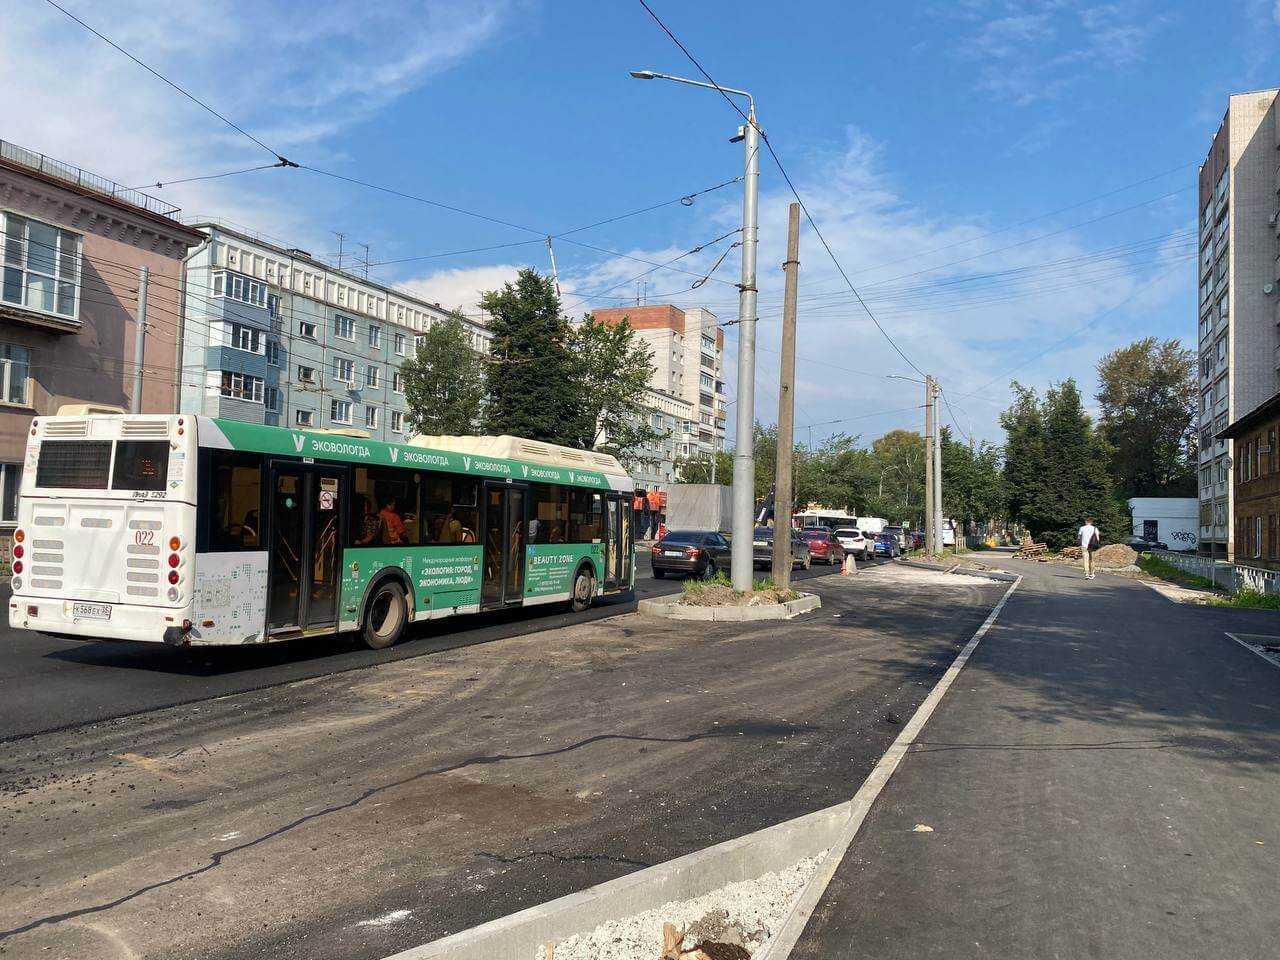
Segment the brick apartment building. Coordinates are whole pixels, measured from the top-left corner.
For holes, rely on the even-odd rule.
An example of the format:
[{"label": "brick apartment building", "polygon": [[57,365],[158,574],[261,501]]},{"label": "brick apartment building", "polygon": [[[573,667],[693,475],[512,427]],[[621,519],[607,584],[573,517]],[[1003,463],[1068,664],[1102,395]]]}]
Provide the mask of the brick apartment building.
[{"label": "brick apartment building", "polygon": [[1234,484],[1233,497],[1233,533],[1235,562],[1256,566],[1280,567],[1280,454],[1276,447],[1280,424],[1280,392],[1228,426],[1216,438],[1231,442]]},{"label": "brick apartment building", "polygon": [[150,272],[142,412],[175,412],[178,398],[179,317],[181,308],[183,261],[189,248],[205,238],[177,220],[175,207],[82,170],[0,140],[0,241],[4,252],[0,268],[0,541],[13,527],[29,422],[35,416],[55,413],[62,404],[87,403],[129,408],[133,389],[135,320],[140,267],[147,266]]}]

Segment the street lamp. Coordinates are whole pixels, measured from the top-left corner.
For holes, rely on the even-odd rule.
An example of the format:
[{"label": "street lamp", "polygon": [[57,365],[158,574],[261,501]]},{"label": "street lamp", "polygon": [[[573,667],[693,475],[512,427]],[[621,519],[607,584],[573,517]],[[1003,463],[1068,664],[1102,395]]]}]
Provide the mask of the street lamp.
[{"label": "street lamp", "polygon": [[758,221],[759,141],[760,131],[755,117],[754,98],[746,91],[647,70],[629,71],[633,78],[644,80],[660,79],[721,92],[726,95],[744,97],[748,101],[747,122],[730,142],[744,141],[744,190],[742,236],[742,260],[738,324],[739,331],[736,437],[733,465],[733,494],[731,576],[734,590],[750,590],[752,583],[752,534],[754,526],[754,462],[751,444],[754,422],[754,385],[757,306],[756,268]]}]

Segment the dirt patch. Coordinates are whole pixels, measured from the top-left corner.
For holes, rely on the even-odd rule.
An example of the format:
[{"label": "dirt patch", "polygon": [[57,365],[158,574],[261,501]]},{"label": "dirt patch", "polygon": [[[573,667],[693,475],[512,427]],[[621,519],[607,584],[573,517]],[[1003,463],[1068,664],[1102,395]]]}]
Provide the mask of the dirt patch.
[{"label": "dirt patch", "polygon": [[1095,565],[1100,568],[1122,568],[1136,566],[1137,554],[1130,546],[1123,544],[1109,544],[1098,549],[1094,554],[1093,560]]},{"label": "dirt patch", "polygon": [[772,588],[738,592],[727,586],[717,585],[708,585],[699,590],[687,590],[677,602],[682,605],[695,606],[754,606],[779,604],[796,599],[799,595],[793,590],[783,590]]}]

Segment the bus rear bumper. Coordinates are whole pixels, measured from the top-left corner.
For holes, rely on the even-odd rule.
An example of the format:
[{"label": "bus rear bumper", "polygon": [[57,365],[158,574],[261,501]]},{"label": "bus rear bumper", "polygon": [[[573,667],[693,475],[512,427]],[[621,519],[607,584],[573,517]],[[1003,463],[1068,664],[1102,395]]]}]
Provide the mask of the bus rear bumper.
[{"label": "bus rear bumper", "polygon": [[161,608],[117,603],[100,605],[111,609],[107,619],[76,617],[73,601],[49,598],[14,596],[9,599],[9,624],[11,628],[57,634],[87,640],[126,640],[181,645],[187,642],[190,626],[190,608]]}]

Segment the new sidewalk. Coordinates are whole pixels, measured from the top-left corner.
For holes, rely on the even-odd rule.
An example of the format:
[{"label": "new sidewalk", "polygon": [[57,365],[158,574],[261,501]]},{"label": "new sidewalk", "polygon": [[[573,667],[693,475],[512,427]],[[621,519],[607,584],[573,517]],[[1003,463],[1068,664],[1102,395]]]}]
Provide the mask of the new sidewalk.
[{"label": "new sidewalk", "polygon": [[1002,565],[1026,577],[882,794],[845,857],[791,957],[809,960],[862,957],[1119,958],[1270,958],[1280,955],[1280,913],[1274,906],[1280,867],[1280,670],[1233,642],[1224,631],[1280,635],[1280,614],[1179,606],[1140,584],[1104,574],[1086,584],[1078,570],[1010,560]]}]

